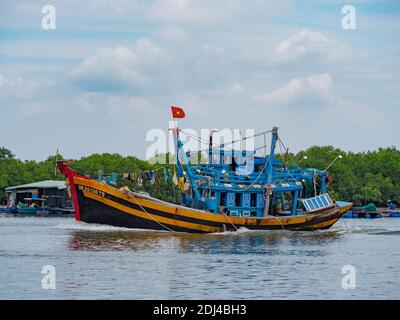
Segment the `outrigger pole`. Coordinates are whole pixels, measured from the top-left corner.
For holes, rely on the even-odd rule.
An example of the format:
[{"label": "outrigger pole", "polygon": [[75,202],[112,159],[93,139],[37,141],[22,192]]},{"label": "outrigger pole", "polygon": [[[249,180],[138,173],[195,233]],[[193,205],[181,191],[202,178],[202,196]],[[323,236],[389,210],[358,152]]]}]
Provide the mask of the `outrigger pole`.
[{"label": "outrigger pole", "polygon": [[269,214],[270,197],[272,188],[271,183],[272,185],[272,177],[273,171],[274,157],[276,145],[276,143],[278,139],[278,127],[273,127],[272,131],[272,138],[269,157],[268,158],[267,168],[266,173],[267,177],[267,182],[265,188],[265,201],[264,212],[264,216],[268,216]]}]

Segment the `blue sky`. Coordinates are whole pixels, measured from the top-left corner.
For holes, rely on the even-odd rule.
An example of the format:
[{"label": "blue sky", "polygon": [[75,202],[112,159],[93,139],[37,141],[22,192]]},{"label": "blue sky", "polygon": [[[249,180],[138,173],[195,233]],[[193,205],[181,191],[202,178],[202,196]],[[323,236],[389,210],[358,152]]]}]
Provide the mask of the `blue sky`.
[{"label": "blue sky", "polygon": [[[252,128],[259,130],[279,126],[282,139],[294,152],[312,145],[330,144],[345,150],[360,151],[400,145],[400,1],[335,1],[207,0],[37,1],[0,1],[0,145],[9,148],[21,159],[44,159],[58,148],[65,157],[75,158],[97,152],[117,152],[125,155],[132,154],[143,158],[147,147],[146,134],[152,128],[167,129],[171,104],[180,105],[186,110],[187,117],[181,126],[197,129],[206,128]],[[48,3],[56,8],[56,30],[41,29],[42,7]],[[356,30],[343,30],[341,7],[349,4],[356,8]]]}]

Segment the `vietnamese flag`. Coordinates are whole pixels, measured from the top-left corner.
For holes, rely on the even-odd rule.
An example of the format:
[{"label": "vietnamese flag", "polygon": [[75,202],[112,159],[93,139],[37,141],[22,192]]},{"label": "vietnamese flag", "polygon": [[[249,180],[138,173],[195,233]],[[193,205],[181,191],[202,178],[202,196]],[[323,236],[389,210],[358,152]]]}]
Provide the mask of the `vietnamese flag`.
[{"label": "vietnamese flag", "polygon": [[185,113],[183,109],[179,107],[175,106],[171,106],[171,108],[172,114],[174,119],[180,118],[184,118],[185,117]]}]

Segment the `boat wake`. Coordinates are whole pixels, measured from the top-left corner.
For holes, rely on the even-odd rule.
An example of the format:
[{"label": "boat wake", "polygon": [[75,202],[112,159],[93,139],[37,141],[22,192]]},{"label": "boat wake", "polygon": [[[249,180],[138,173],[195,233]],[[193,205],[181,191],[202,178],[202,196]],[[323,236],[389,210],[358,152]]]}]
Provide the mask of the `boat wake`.
[{"label": "boat wake", "polygon": [[251,230],[247,228],[243,227],[241,227],[237,230],[231,231],[218,232],[214,233],[209,233],[209,235],[223,235],[221,236],[228,235],[247,234],[259,233],[261,231],[259,230]]},{"label": "boat wake", "polygon": [[371,234],[384,232],[388,232],[390,230],[389,229],[379,226],[360,226],[340,225],[335,225],[329,230],[333,232],[340,234]]},{"label": "boat wake", "polygon": [[109,225],[97,224],[90,224],[82,222],[74,221],[75,222],[68,223],[64,223],[56,225],[55,228],[60,229],[69,230],[82,231],[105,232],[115,232],[119,231],[128,232],[154,232],[153,230],[143,229],[136,229],[121,227],[117,227]]}]

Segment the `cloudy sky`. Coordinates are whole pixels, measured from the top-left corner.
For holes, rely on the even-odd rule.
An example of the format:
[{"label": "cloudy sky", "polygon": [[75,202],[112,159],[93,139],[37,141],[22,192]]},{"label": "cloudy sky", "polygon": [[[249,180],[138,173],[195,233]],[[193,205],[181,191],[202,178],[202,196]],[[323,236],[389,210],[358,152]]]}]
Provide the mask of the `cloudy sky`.
[{"label": "cloudy sky", "polygon": [[[75,158],[97,152],[117,152],[125,155],[132,154],[143,158],[147,147],[146,134],[152,128],[167,129],[170,116],[169,105],[183,106],[187,115],[181,126],[198,130],[202,128],[252,128],[259,130],[279,126],[282,139],[294,152],[312,145],[331,145],[353,151],[371,150],[387,146],[400,146],[400,1],[349,1],[195,0],[170,0],[10,1],[0,0],[0,145],[9,148],[21,159],[44,159],[58,148],[65,157]],[[356,30],[342,29],[342,6],[352,4],[356,10]],[[53,5],[56,10],[56,30],[42,29],[43,5]]]}]

